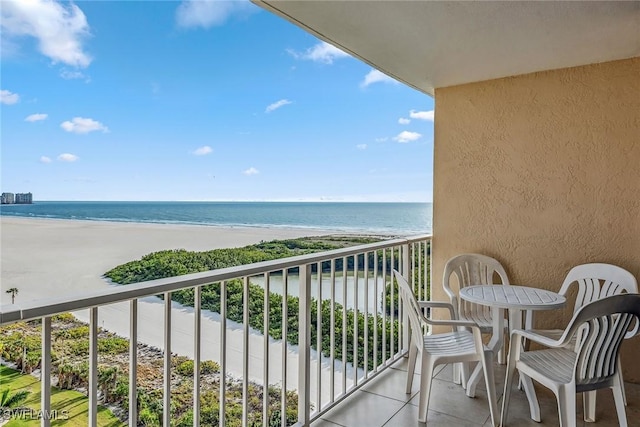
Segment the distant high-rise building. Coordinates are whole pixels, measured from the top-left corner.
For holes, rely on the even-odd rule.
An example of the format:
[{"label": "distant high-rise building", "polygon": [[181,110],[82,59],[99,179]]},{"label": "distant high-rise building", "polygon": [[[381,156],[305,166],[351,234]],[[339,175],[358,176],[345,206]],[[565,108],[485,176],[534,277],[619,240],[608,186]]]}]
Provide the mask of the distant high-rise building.
[{"label": "distant high-rise building", "polygon": [[15,196],[15,203],[18,204],[31,204],[32,202],[32,193],[28,192],[30,193],[17,193]]},{"label": "distant high-rise building", "polygon": [[33,200],[32,193],[15,193],[17,194],[6,192],[1,194],[0,201],[1,204],[32,204]]},{"label": "distant high-rise building", "polygon": [[6,193],[2,193],[0,200],[1,203],[4,204],[11,204],[15,203],[15,198],[13,193],[12,193],[4,192]]}]

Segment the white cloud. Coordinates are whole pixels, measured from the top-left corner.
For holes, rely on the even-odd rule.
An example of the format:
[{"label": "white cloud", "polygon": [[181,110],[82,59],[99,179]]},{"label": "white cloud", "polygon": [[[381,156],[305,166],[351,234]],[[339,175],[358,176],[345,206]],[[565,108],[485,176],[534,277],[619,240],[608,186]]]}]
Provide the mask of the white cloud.
[{"label": "white cloud", "polygon": [[68,162],[74,162],[80,159],[79,158],[79,157],[73,154],[67,153],[62,153],[64,154],[60,154],[57,158],[59,161]]},{"label": "white cloud", "polygon": [[8,90],[1,90],[0,93],[0,102],[3,104],[11,105],[17,103],[19,100],[19,95],[11,92]]},{"label": "white cloud", "polygon": [[46,156],[41,156],[39,160],[42,163],[51,163],[52,159]]},{"label": "white cloud", "polygon": [[185,28],[194,28],[201,27],[205,29],[224,24],[230,17],[239,15],[246,16],[259,10],[258,8],[247,0],[226,1],[216,0],[186,0],[179,5],[176,11],[176,19],[178,26]]},{"label": "white cloud", "polygon": [[349,55],[340,49],[326,42],[320,42],[302,53],[296,52],[290,49],[286,51],[297,59],[309,60],[326,64],[332,64],[334,60],[345,57],[349,57]]},{"label": "white cloud", "polygon": [[404,118],[402,117],[398,119],[398,123],[402,125],[406,125],[410,123],[411,121],[410,119]]},{"label": "white cloud", "polygon": [[33,122],[45,120],[48,116],[48,114],[40,113],[35,113],[37,114],[32,114],[25,118],[25,121],[29,122]]},{"label": "white cloud", "polygon": [[64,5],[55,1],[47,0],[2,0],[1,24],[3,37],[13,37],[30,36],[38,40],[38,50],[55,63],[59,62],[76,67],[87,67],[91,62],[92,58],[83,51],[82,41],[90,34],[86,17],[80,8],[72,3]]},{"label": "white cloud", "polygon": [[87,82],[91,80],[83,73],[79,71],[75,70],[62,69],[60,72],[60,76],[65,79],[67,80],[80,79],[86,79]]},{"label": "white cloud", "polygon": [[259,172],[256,168],[252,167],[249,168],[242,172],[245,175],[249,176],[259,174]]},{"label": "white cloud", "polygon": [[419,111],[411,110],[410,113],[410,117],[414,119],[416,119],[428,121],[433,121],[434,119],[434,110],[426,111]]},{"label": "white cloud", "polygon": [[410,142],[415,141],[422,137],[421,133],[407,131],[403,131],[395,137],[392,139],[400,143],[406,143]]},{"label": "white cloud", "polygon": [[363,88],[375,83],[381,82],[384,83],[390,83],[397,84],[398,82],[394,79],[379,71],[374,69],[372,69],[364,78],[360,85]]},{"label": "white cloud", "polygon": [[108,128],[101,123],[90,118],[75,117],[70,121],[66,121],[61,123],[61,127],[66,131],[78,134],[85,134],[94,131],[99,131],[108,132]]},{"label": "white cloud", "polygon": [[367,148],[367,144],[359,144],[355,146],[357,147],[356,148],[360,150],[366,150]]},{"label": "white cloud", "polygon": [[271,104],[265,109],[265,113],[269,113],[286,105],[291,104],[293,102],[286,99],[283,99]]},{"label": "white cloud", "polygon": [[192,153],[197,156],[201,156],[209,154],[213,152],[212,148],[209,146],[202,146],[193,151]]},{"label": "white cloud", "polygon": [[386,142],[388,139],[388,137],[379,137],[381,138],[377,138],[376,137],[375,142],[383,143],[381,142]]}]

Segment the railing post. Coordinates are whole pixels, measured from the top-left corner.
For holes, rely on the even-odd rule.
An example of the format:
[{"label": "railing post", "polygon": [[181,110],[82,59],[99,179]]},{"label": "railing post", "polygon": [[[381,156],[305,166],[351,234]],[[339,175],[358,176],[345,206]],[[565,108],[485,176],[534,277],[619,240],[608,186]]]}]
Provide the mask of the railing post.
[{"label": "railing post", "polygon": [[193,426],[195,427],[200,426],[200,379],[201,345],[201,286],[197,286],[195,289],[194,302],[194,356],[193,401]]},{"label": "railing post", "polygon": [[[310,371],[311,317],[310,305],[311,297],[311,269],[309,264],[300,265],[299,274],[299,350],[298,356],[299,360],[298,381],[298,423],[303,426],[308,426],[310,421]],[[282,393],[286,393],[285,389]]]},{"label": "railing post", "polygon": [[97,425],[98,376],[98,307],[93,307],[90,310],[89,361],[89,386],[88,395],[89,393],[88,424],[93,427]]},{"label": "railing post", "polygon": [[[41,409],[44,415],[51,413],[51,317],[44,317],[42,320],[42,350],[41,375]],[[50,420],[48,416],[41,416],[41,427],[50,427]],[[26,361],[23,360],[23,366]]]},{"label": "railing post", "polygon": [[130,303],[130,332],[129,365],[129,425],[133,426],[137,425],[137,345],[138,339],[137,335],[138,329],[138,299],[133,299]]},{"label": "railing post", "polygon": [[164,295],[164,348],[163,387],[163,426],[170,426],[171,416],[171,364],[171,300],[171,292],[166,292]]},{"label": "railing post", "polygon": [[[411,259],[410,246],[407,242],[406,244],[402,245],[402,274],[405,279],[411,284],[413,290],[413,278],[411,266]],[[410,335],[408,316],[406,311],[402,306],[402,343],[403,343],[402,347],[405,351],[409,349],[409,333]]]}]

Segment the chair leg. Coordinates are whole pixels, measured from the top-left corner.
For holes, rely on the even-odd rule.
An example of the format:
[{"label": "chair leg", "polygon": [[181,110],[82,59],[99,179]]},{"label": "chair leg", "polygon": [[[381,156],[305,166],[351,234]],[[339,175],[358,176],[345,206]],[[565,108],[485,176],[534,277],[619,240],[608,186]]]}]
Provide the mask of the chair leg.
[{"label": "chair leg", "polygon": [[583,393],[584,421],[592,423],[596,422],[596,390],[584,392]]},{"label": "chair leg", "polygon": [[616,410],[620,427],[627,427],[627,421],[625,408],[624,395],[624,384],[620,382],[620,377],[614,376],[613,384],[612,388]]},{"label": "chair leg", "polygon": [[617,364],[617,374],[619,377],[619,381],[621,385],[621,388],[623,397],[624,405],[627,406],[628,404],[626,397],[626,393],[624,385],[624,381],[623,379],[621,363],[620,359],[620,355],[618,355]]},{"label": "chair leg", "polygon": [[406,389],[407,394],[411,393],[413,381],[418,350],[416,346],[411,343],[410,344],[408,362]]},{"label": "chair leg", "polygon": [[556,391],[556,395],[558,404],[558,413],[559,415],[560,427],[576,427],[576,395],[575,391],[566,389],[567,387],[562,386]]},{"label": "chair leg", "polygon": [[433,363],[431,359],[427,357],[422,358],[421,380],[418,413],[418,422],[426,423],[428,412],[429,401],[432,384],[433,369],[434,369]]},{"label": "chair leg", "polygon": [[493,363],[493,352],[489,351],[485,351],[484,356],[481,361],[484,370],[485,382],[487,390],[487,398],[489,402],[490,413],[491,415],[492,426],[496,426],[496,422],[498,418],[498,413],[496,395],[496,390],[494,378]]},{"label": "chair leg", "polygon": [[469,378],[470,374],[470,366],[468,362],[463,362],[459,364],[460,366],[460,370],[461,382],[462,388],[466,390],[467,388]]},{"label": "chair leg", "polygon": [[453,378],[452,380],[454,384],[462,385],[461,372],[461,363],[454,363],[452,364],[453,372]]},{"label": "chair leg", "polygon": [[510,398],[512,384],[513,378],[515,371],[515,356],[510,354],[509,359],[507,365],[507,370],[505,382],[503,395],[503,399],[501,411],[501,422],[500,427],[506,426],[506,420]]},{"label": "chair leg", "polygon": [[537,422],[541,422],[540,409],[534,386],[531,378],[524,374],[520,373],[520,377],[519,382],[524,390],[528,400],[530,409],[530,415],[531,419]]}]

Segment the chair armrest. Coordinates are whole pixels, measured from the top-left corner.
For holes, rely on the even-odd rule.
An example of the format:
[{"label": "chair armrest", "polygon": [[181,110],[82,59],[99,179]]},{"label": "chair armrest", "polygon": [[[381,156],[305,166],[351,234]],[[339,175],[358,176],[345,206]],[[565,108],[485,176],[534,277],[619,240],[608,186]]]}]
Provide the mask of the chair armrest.
[{"label": "chair armrest", "polygon": [[440,301],[418,301],[418,305],[421,309],[428,308],[447,308],[449,311],[451,319],[455,319],[455,311],[453,306],[450,302]]},{"label": "chair armrest", "polygon": [[471,328],[475,328],[479,330],[479,326],[475,322],[471,321],[459,320],[435,320],[425,319],[426,323],[433,325],[451,326],[458,327]]},{"label": "chair armrest", "polygon": [[511,332],[512,341],[515,335],[517,335],[528,340],[541,344],[547,347],[557,348],[566,346],[570,340],[570,337],[565,337],[565,333],[559,340],[555,340],[545,336],[534,333],[535,332],[519,329],[514,329]]}]

